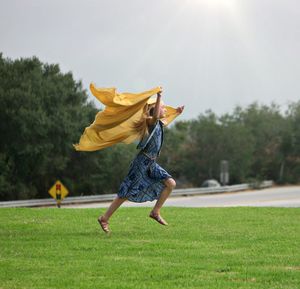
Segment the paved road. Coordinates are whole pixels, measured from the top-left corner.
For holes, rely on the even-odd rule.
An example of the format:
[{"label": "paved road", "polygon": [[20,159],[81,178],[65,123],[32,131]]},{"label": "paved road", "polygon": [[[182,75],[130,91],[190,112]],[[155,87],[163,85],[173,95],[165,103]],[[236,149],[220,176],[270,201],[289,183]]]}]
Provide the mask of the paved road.
[{"label": "paved road", "polygon": [[[277,187],[260,190],[246,191],[242,192],[218,194],[202,195],[190,197],[171,197],[167,199],[165,206],[190,207],[227,207],[244,206],[267,207],[300,207],[300,186],[289,186],[287,187]],[[110,203],[91,203],[93,204],[62,205],[66,208],[99,208],[108,207]],[[149,207],[153,206],[155,202],[149,202],[137,204],[130,202],[125,202],[122,206],[130,207],[133,206],[145,206]]]}]

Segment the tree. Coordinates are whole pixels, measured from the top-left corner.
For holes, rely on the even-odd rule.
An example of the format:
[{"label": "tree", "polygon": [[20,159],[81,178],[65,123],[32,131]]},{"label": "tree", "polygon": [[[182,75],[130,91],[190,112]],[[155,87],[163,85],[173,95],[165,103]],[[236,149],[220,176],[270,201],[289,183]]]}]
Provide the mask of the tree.
[{"label": "tree", "polygon": [[73,151],[72,144],[80,136],[83,125],[90,122],[96,113],[96,109],[87,100],[87,95],[80,82],[76,82],[70,72],[65,74],[61,73],[58,65],[42,64],[36,57],[12,61],[4,58],[1,53],[0,58],[0,132],[3,137],[0,141],[0,164],[2,171],[0,182],[1,199],[13,199],[48,196],[47,192],[49,188],[57,178],[62,178],[71,159],[70,157]]},{"label": "tree", "polygon": [[251,177],[257,177],[261,179],[271,179],[277,181],[280,175],[280,170],[284,156],[282,156],[281,149],[284,137],[286,134],[286,119],[281,115],[279,106],[274,103],[269,107],[265,105],[260,106],[255,102],[244,111],[240,113],[240,118],[242,122],[249,130],[255,140],[254,158]]}]

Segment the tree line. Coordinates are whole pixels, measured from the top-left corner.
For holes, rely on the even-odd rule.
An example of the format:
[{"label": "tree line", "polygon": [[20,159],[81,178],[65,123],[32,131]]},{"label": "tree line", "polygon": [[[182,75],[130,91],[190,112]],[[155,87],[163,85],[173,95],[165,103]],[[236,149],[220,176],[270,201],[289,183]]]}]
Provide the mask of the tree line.
[{"label": "tree line", "polygon": [[[0,200],[7,200],[41,198],[49,197],[48,191],[57,179],[61,180],[73,196],[112,193],[116,193],[120,184],[126,174],[130,163],[137,152],[135,144],[128,145],[122,144],[96,152],[76,152],[71,144],[77,143],[85,127],[93,121],[98,110],[93,102],[89,101],[87,92],[83,87],[81,81],[74,80],[72,73],[61,73],[59,65],[43,63],[36,57],[11,60],[0,55]],[[237,106],[233,112],[218,116],[211,109],[201,114],[195,119],[184,121],[178,121],[165,130],[164,146],[158,162],[163,166],[176,178],[178,187],[199,187],[204,180],[213,178],[218,180],[220,176],[220,160],[229,161],[230,184],[249,182],[255,180],[271,179],[280,184],[295,184],[300,182],[300,101],[290,104],[286,112],[282,114],[278,105],[273,103],[269,106],[253,103],[245,108]]]}]

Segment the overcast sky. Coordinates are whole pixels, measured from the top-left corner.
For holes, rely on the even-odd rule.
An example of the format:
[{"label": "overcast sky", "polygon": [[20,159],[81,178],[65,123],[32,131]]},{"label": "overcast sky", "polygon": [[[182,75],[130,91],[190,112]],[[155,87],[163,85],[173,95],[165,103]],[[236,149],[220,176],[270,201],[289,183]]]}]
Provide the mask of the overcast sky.
[{"label": "overcast sky", "polygon": [[[273,101],[281,106],[283,111],[289,102],[298,101],[300,96],[300,0],[125,0],[86,0],[82,1],[52,0],[0,0],[0,52],[11,59],[36,56],[43,62],[58,63],[63,72],[72,71],[76,80],[82,80],[84,87],[88,90],[89,83],[94,82],[101,87],[117,87],[118,91],[140,92],[159,85],[163,86],[165,102],[173,106],[186,105],[186,109],[181,119],[193,119],[210,108],[217,114],[231,113],[236,105],[244,107],[255,101],[268,105]],[[89,92],[90,99],[94,99]]]}]

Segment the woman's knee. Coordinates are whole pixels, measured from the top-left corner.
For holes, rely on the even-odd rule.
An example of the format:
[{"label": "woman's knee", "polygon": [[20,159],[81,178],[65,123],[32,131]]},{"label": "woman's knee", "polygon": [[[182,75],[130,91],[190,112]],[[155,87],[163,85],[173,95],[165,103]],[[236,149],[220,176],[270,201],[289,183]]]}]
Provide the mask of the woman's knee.
[{"label": "woman's knee", "polygon": [[174,179],[172,178],[170,178],[165,181],[165,185],[170,189],[172,190],[176,187],[176,183]]}]

